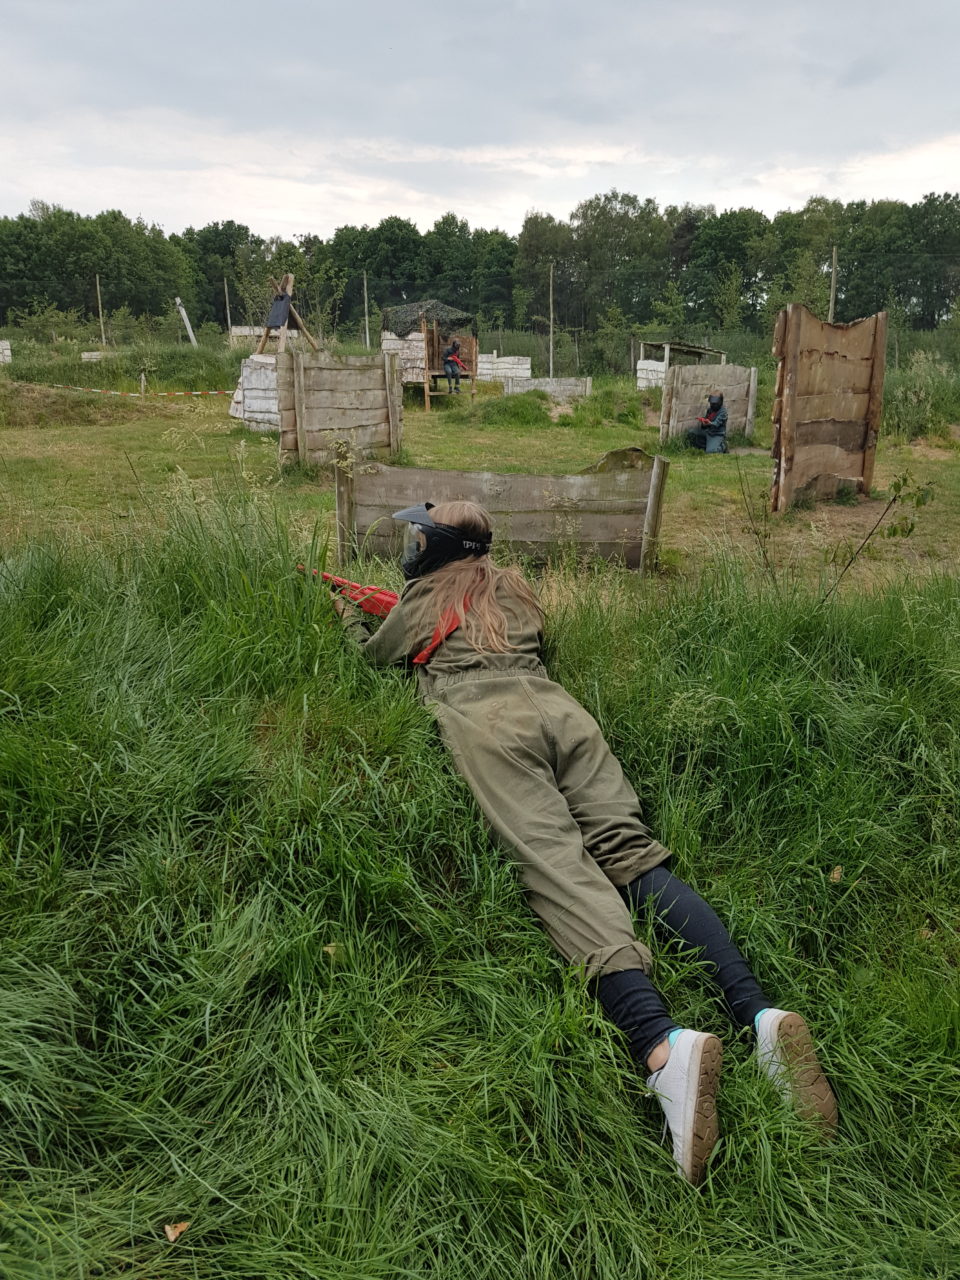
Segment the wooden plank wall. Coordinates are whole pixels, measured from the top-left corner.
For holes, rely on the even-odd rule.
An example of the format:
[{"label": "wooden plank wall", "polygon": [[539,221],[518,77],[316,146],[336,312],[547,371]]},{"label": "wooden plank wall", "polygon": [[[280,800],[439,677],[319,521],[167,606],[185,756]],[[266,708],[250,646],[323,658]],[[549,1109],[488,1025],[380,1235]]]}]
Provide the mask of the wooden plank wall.
[{"label": "wooden plank wall", "polygon": [[277,383],[280,405],[281,461],[298,459],[311,464],[331,464],[342,450],[365,456],[396,451],[402,441],[402,397],[398,359],[394,354],[358,357],[337,357],[321,352],[277,355]]},{"label": "wooden plank wall", "polygon": [[565,476],[446,471],[392,467],[345,458],[337,468],[338,551],[342,563],[361,553],[387,556],[398,554],[403,530],[391,518],[394,511],[421,501],[441,502],[462,499],[478,502],[493,515],[498,540],[518,552],[543,557],[550,549],[572,545],[582,552],[624,562],[630,568],[650,568],[655,562],[664,484],[669,462],[632,449],[630,459],[618,460],[615,469],[592,469],[587,473]]},{"label": "wooden plank wall", "polygon": [[669,366],[664,384],[660,425],[660,442],[664,443],[698,425],[697,419],[705,413],[709,394],[723,394],[728,414],[727,432],[752,437],[754,430],[757,383],[757,368],[730,364],[692,365],[674,365]]},{"label": "wooden plank wall", "polygon": [[773,413],[775,470],[771,496],[772,510],[785,511],[800,494],[832,499],[844,486],[870,493],[882,402],[886,339],[886,311],[846,325],[832,325],[821,321],[801,304],[792,304],[778,315],[773,350],[779,361]]}]

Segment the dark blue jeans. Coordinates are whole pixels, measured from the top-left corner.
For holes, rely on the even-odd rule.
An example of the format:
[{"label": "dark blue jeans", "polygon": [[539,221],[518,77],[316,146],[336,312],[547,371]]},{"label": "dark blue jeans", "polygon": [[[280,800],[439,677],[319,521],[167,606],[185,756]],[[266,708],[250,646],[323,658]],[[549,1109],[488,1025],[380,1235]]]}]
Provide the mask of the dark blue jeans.
[{"label": "dark blue jeans", "polygon": [[448,383],[448,390],[450,390],[454,381],[458,390],[460,385],[460,368],[452,361],[444,361],[444,370]]},{"label": "dark blue jeans", "polygon": [[[741,1027],[749,1027],[758,1012],[772,1005],[714,910],[686,884],[672,875],[665,863],[646,872],[619,891],[636,911],[652,901],[655,940],[680,939],[687,949],[706,963],[707,970],[722,992],[733,1021]],[[654,985],[640,969],[602,975],[595,983],[596,993],[607,1016],[626,1035],[632,1055],[643,1065],[653,1048],[677,1025],[668,1013]]]}]

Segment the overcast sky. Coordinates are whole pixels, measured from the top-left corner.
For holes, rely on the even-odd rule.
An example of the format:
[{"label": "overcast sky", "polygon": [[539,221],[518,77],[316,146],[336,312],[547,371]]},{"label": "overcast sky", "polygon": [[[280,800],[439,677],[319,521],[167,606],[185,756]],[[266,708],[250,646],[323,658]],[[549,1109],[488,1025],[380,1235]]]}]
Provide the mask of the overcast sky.
[{"label": "overcast sky", "polygon": [[713,4],[664,0],[472,0],[468,3],[367,0],[142,0],[0,0],[0,215],[24,212],[34,197],[88,214],[114,207],[174,231],[232,217],[262,234],[332,233],[339,224],[374,224],[387,215],[408,217],[424,230],[449,209],[476,225],[516,232],[531,208],[566,218],[580,200],[615,187],[666,204],[687,201],[776,212],[819,194],[843,199],[918,198],[929,191],[960,191],[960,5],[954,0],[808,0],[797,6],[749,0]]}]

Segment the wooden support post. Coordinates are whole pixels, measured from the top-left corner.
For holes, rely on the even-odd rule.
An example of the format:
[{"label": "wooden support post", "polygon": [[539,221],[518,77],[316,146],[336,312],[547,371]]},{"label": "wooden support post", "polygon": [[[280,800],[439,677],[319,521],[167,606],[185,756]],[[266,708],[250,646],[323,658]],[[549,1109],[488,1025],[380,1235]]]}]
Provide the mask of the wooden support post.
[{"label": "wooden support post", "polygon": [[836,293],[837,281],[837,246],[834,245],[832,251],[832,265],[829,307],[827,321],[830,325],[834,323]]},{"label": "wooden support post", "polygon": [[552,380],[554,376],[554,264],[551,260],[549,275],[549,376]]},{"label": "wooden support post", "polygon": [[369,308],[368,295],[367,273],[364,269],[363,276],[364,317],[365,327],[365,344],[367,349],[370,350]]},{"label": "wooden support post", "polygon": [[355,512],[355,486],[353,470],[356,459],[355,455],[345,449],[343,454],[338,457],[334,467],[336,511],[338,563],[343,566],[354,558],[356,543]]},{"label": "wooden support post", "polygon": [[639,359],[642,363],[645,357],[645,345],[642,340],[639,345]]},{"label": "wooden support post", "polygon": [[654,459],[648,494],[641,542],[640,565],[641,572],[650,573],[657,563],[659,539],[662,515],[663,492],[669,467],[669,459],[657,454]]},{"label": "wooden support post", "polygon": [[430,409],[430,354],[428,340],[428,334],[425,313],[421,313],[421,330],[423,349],[424,373],[424,408],[428,413]]},{"label": "wooden support post", "polygon": [[777,440],[779,452],[772,490],[771,507],[774,512],[782,512],[789,507],[793,494],[792,477],[795,443],[796,407],[802,323],[802,304],[790,304],[787,309],[783,341],[783,368],[779,426],[777,433]]},{"label": "wooden support post", "polygon": [[670,354],[671,348],[669,342],[663,344],[664,354],[664,374],[665,376],[670,367]]},{"label": "wooden support post", "polygon": [[104,348],[106,347],[105,329],[103,313],[99,274],[96,274],[96,288],[98,308],[99,321],[101,336],[101,343]]},{"label": "wooden support post", "polygon": [[866,496],[870,495],[874,471],[878,436],[882,408],[888,313],[884,311],[877,314],[872,353],[872,367],[867,410],[865,417],[865,433],[863,471],[860,488]]},{"label": "wooden support post", "polygon": [[[307,420],[303,358],[302,354],[298,352],[292,355],[294,393],[294,407],[296,418],[297,451],[300,464],[305,466],[308,461],[307,437],[305,428]],[[280,401],[280,360],[277,364],[278,392],[278,408]],[[283,423],[283,416],[281,412],[281,431]]]},{"label": "wooden support post", "polygon": [[175,303],[186,330],[190,342],[193,347],[197,348],[198,344],[191,326],[186,310],[179,297],[175,297]]},{"label": "wooden support post", "polygon": [[745,434],[746,438],[752,438],[754,434],[758,378],[757,366],[753,366],[750,370],[750,375],[746,413]]},{"label": "wooden support post", "polygon": [[227,279],[225,275],[223,279],[225,303],[225,313],[228,343],[232,332],[232,323]]},{"label": "wooden support post", "polygon": [[389,426],[389,448],[391,454],[395,454],[400,446],[402,435],[402,384],[400,380],[399,359],[397,353],[383,353],[383,359]]},{"label": "wooden support post", "polygon": [[140,397],[144,399],[146,392],[146,373],[141,371],[140,376],[139,374]]}]

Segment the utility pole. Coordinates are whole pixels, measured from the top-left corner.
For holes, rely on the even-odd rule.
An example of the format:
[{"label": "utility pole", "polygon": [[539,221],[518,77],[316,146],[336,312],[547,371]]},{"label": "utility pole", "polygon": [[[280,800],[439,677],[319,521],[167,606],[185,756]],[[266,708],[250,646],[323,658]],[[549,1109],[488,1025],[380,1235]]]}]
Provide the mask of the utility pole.
[{"label": "utility pole", "polygon": [[364,269],[363,276],[364,312],[365,330],[365,345],[368,350],[370,346],[369,311],[368,296],[367,273]]},{"label": "utility pole", "polygon": [[193,347],[197,348],[198,344],[193,331],[185,308],[181,301],[180,297],[175,297],[175,304],[186,329],[188,337]]},{"label": "utility pole", "polygon": [[554,264],[552,260],[550,264],[549,283],[549,378],[554,378]]},{"label": "utility pole", "polygon": [[828,317],[828,323],[834,323],[837,277],[837,246],[834,244],[832,252],[832,263],[831,280],[830,297]]},{"label": "utility pole", "polygon": [[102,304],[99,274],[96,274],[96,288],[100,329],[101,333],[101,342],[103,347],[106,348],[106,342]]},{"label": "utility pole", "polygon": [[228,342],[232,331],[232,324],[228,288],[227,279],[224,275],[223,279],[225,302],[226,324],[227,330]]}]

